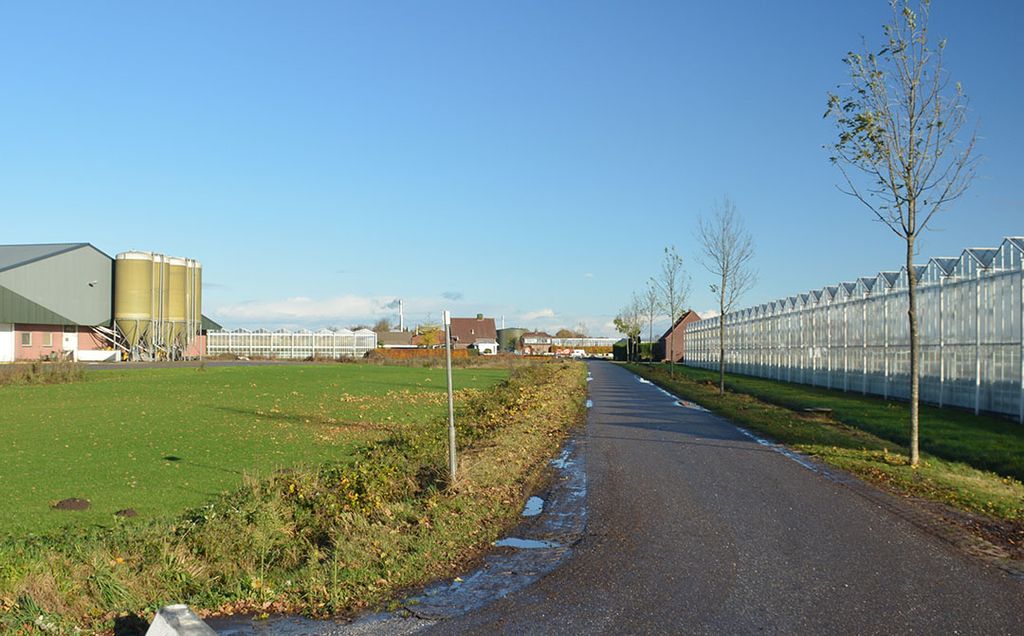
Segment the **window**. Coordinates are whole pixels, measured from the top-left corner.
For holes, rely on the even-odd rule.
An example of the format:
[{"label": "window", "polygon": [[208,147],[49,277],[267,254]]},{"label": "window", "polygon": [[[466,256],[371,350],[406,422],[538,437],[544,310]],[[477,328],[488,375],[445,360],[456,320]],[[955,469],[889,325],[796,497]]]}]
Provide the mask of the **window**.
[{"label": "window", "polygon": [[42,347],[49,348],[53,347],[53,332],[44,332],[42,335]]},{"label": "window", "polygon": [[29,332],[21,332],[21,345],[24,347],[30,347],[32,344],[32,334]]}]

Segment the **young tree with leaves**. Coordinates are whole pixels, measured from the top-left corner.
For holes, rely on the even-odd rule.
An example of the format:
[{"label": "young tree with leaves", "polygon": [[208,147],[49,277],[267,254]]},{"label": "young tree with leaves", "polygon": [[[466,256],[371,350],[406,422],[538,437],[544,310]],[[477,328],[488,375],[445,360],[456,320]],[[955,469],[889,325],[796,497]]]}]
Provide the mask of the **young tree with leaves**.
[{"label": "young tree with leaves", "polygon": [[709,290],[717,296],[719,303],[719,392],[724,396],[725,362],[726,357],[725,334],[725,317],[735,308],[739,298],[756,283],[756,273],[752,267],[754,248],[752,238],[746,230],[734,204],[728,197],[724,197],[721,203],[716,205],[710,218],[698,217],[698,238],[702,248],[701,263],[714,278]]},{"label": "young tree with leaves", "polygon": [[642,310],[640,300],[636,293],[634,293],[629,303],[621,309],[613,321],[615,328],[626,337],[626,352],[627,362],[635,359],[638,353],[636,343],[642,330]]},{"label": "young tree with leaves", "polygon": [[884,25],[885,45],[875,53],[864,44],[863,52],[849,52],[844,59],[851,79],[841,95],[829,92],[826,116],[833,118],[838,130],[838,140],[832,147],[831,161],[840,169],[847,186],[843,191],[859,200],[903,242],[905,248],[910,342],[910,465],[918,466],[920,340],[917,313],[917,278],[913,263],[916,242],[935,214],[965,193],[974,176],[977,162],[974,132],[964,135],[967,116],[967,99],[959,82],[952,83],[943,62],[946,40],[930,43],[928,25],[931,2],[923,0],[916,12],[907,0],[891,0],[892,19]]},{"label": "young tree with leaves", "polygon": [[[685,305],[690,286],[690,280],[683,267],[683,259],[678,254],[674,246],[665,247],[660,274],[651,281],[661,294],[663,310],[668,313],[670,330],[674,327],[682,309]],[[674,378],[674,365],[675,361],[674,338],[670,333],[669,342],[670,376]]]}]

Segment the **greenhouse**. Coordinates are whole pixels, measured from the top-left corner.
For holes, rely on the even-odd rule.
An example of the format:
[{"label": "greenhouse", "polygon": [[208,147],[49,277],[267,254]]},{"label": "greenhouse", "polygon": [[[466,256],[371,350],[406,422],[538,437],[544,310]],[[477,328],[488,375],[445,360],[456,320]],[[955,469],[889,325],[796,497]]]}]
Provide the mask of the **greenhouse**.
[{"label": "greenhouse", "polygon": [[282,329],[274,331],[259,330],[253,331],[240,329],[232,331],[212,331],[207,333],[207,355],[230,354],[255,358],[288,359],[341,358],[361,358],[377,347],[377,334],[367,329],[352,331],[347,329],[311,331],[304,330],[292,331]]},{"label": "greenhouse", "polygon": [[[805,293],[725,315],[726,369],[731,372],[903,399],[909,396],[909,345],[907,273],[905,268]],[[1006,238],[999,247],[966,249],[958,258],[933,258],[925,265],[914,266],[918,281],[918,315],[921,343],[921,399],[930,403],[1008,414],[1024,423],[1024,276],[1022,272],[1024,238]],[[686,365],[717,369],[719,357],[719,317],[693,322],[686,331]]]}]

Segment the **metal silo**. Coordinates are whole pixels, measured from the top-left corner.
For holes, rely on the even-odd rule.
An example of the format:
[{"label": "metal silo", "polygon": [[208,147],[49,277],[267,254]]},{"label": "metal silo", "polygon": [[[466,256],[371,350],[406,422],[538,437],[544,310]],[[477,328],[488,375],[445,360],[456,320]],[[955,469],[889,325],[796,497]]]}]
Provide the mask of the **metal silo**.
[{"label": "metal silo", "polygon": [[170,329],[167,315],[170,295],[169,274],[169,264],[166,256],[159,254],[153,254],[153,293],[152,298],[153,314],[152,345],[158,345],[163,347],[170,337]]},{"label": "metal silo", "polygon": [[526,329],[518,328],[497,329],[497,339],[501,351],[508,352],[516,350],[519,346],[520,339],[527,331]]},{"label": "metal silo", "polygon": [[141,339],[145,339],[151,327],[153,316],[151,299],[153,292],[153,255],[146,252],[126,252],[116,255],[115,266],[114,318],[117,326],[127,339],[129,348],[135,348]]},{"label": "metal silo", "polygon": [[188,331],[190,340],[201,332],[201,320],[202,270],[200,262],[189,258],[187,272],[187,310],[189,325]]},{"label": "metal silo", "polygon": [[167,259],[169,264],[169,301],[167,313],[170,329],[167,346],[180,345],[184,334],[186,320],[188,315],[187,296],[187,260],[179,257],[171,257]]},{"label": "metal silo", "polygon": [[195,287],[196,291],[195,296],[195,317],[197,334],[201,332],[202,326],[202,264],[198,261],[194,261],[195,265]]}]

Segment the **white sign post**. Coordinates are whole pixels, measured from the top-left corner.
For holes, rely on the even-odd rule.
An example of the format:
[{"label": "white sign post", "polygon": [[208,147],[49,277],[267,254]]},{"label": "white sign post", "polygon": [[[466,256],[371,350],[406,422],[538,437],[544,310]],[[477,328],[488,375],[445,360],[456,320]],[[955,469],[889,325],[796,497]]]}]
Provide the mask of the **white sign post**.
[{"label": "white sign post", "polygon": [[456,449],[456,433],[455,429],[451,349],[451,342],[450,323],[451,319],[450,312],[446,310],[443,313],[443,319],[445,335],[446,363],[449,421],[448,426],[449,448],[450,486],[454,486],[456,478],[456,468],[457,464]]}]

